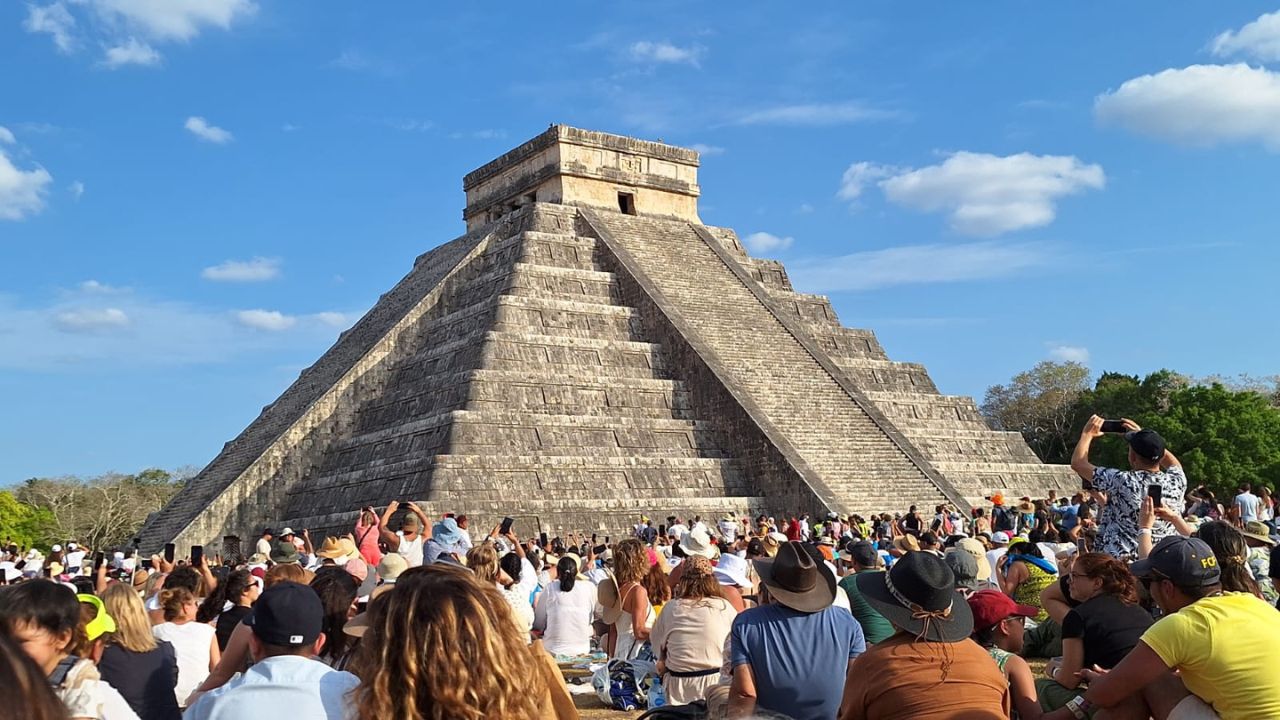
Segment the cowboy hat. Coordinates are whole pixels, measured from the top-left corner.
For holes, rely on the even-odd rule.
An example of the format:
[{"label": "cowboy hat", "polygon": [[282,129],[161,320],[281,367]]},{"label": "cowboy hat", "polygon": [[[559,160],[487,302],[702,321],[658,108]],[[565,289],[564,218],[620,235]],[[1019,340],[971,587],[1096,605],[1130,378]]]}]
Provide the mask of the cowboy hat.
[{"label": "cowboy hat", "polygon": [[835,600],[836,586],[835,578],[825,563],[816,562],[800,542],[789,542],[780,547],[776,558],[753,560],[753,565],[761,582],[768,590],[770,596],[780,604],[800,612],[809,613],[820,611],[832,605]]},{"label": "cowboy hat", "polygon": [[907,553],[893,565],[889,571],[881,573],[865,573],[855,576],[858,589],[877,611],[894,625],[923,640],[948,643],[958,642],[969,637],[973,628],[972,612],[965,598],[955,588],[955,576],[945,562],[932,553]]},{"label": "cowboy hat", "polygon": [[913,535],[904,535],[894,539],[893,543],[894,547],[904,553],[910,553],[922,551],[918,539]]},{"label": "cowboy hat", "polygon": [[1270,536],[1270,529],[1265,523],[1258,521],[1250,521],[1245,524],[1245,527],[1242,533],[1246,538],[1250,538],[1264,543],[1270,546],[1274,546],[1278,543]]},{"label": "cowboy hat", "polygon": [[322,558],[329,559],[336,559],[345,556],[347,552],[338,539],[330,536],[325,538],[320,548],[316,551],[316,555]]},{"label": "cowboy hat", "polygon": [[716,549],[707,531],[699,527],[689,532],[680,540],[679,545],[686,555],[691,556],[695,555],[708,558],[714,558],[716,554]]}]

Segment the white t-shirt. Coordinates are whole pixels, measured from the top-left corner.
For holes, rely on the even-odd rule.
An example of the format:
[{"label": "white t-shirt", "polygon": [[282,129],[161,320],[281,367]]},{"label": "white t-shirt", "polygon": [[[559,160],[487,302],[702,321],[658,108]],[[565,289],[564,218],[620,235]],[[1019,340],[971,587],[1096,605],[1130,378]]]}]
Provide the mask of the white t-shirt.
[{"label": "white t-shirt", "polygon": [[257,541],[255,546],[256,552],[265,556],[269,556],[272,549],[271,542],[264,537],[260,537]]},{"label": "white t-shirt", "polygon": [[399,544],[396,552],[405,558],[410,567],[416,567],[423,565],[423,547],[424,541],[423,536],[420,532],[417,537],[412,540],[406,540],[402,531],[397,531],[396,535],[399,539]]},{"label": "white t-shirt", "polygon": [[215,635],[215,628],[208,624],[192,621],[181,624],[166,622],[152,627],[153,634],[156,638],[171,643],[174,648],[179,672],[175,693],[179,706],[184,707],[189,696],[208,677],[211,655],[211,649]]},{"label": "white t-shirt", "polygon": [[998,577],[998,566],[1003,557],[1007,554],[1007,547],[998,547],[987,552],[986,555],[991,568],[992,576],[993,580]]},{"label": "white t-shirt", "polygon": [[590,639],[592,635],[592,618],[596,595],[596,588],[590,581],[579,578],[575,581],[573,589],[568,592],[562,592],[559,581],[551,582],[541,596],[539,602],[545,609],[547,621],[543,641],[547,651],[555,655],[576,656],[590,652]]},{"label": "white t-shirt", "polygon": [[86,551],[78,549],[77,550],[66,553],[64,557],[64,563],[66,571],[69,575],[76,576],[81,573]]}]

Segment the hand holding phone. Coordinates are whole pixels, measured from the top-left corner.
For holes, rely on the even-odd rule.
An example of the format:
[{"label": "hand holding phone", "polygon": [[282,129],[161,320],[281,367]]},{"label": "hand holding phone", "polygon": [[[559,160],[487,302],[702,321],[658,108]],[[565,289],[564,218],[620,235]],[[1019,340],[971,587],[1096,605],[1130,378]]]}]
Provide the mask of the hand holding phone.
[{"label": "hand holding phone", "polygon": [[172,564],[174,561],[176,547],[174,543],[166,543],[164,546],[163,556],[166,563]]},{"label": "hand holding phone", "polygon": [[193,566],[198,568],[202,566],[204,559],[204,551],[203,546],[197,545],[191,547],[191,562]]},{"label": "hand holding phone", "polygon": [[1158,506],[1162,504],[1162,493],[1163,487],[1159,484],[1150,484],[1147,488],[1147,496],[1152,498],[1154,506]]},{"label": "hand holding phone", "polygon": [[1111,419],[1107,420],[1104,420],[1101,427],[1101,432],[1112,434],[1122,434],[1128,432],[1128,428],[1123,420],[1118,420]]},{"label": "hand holding phone", "polygon": [[100,551],[99,552],[95,552],[93,562],[93,570],[95,573],[103,566],[105,559],[105,553]]},{"label": "hand holding phone", "polygon": [[504,517],[499,528],[499,535],[504,536],[510,533],[512,527],[514,522],[514,519],[510,517]]}]

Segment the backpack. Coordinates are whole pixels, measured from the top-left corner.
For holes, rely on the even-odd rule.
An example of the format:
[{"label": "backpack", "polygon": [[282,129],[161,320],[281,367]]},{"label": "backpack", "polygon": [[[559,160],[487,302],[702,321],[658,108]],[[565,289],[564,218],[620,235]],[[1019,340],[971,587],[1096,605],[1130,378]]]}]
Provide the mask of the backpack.
[{"label": "backpack", "polygon": [[1002,506],[995,506],[992,511],[993,529],[997,531],[1014,531],[1014,513]]},{"label": "backpack", "polygon": [[646,708],[648,704],[648,692],[657,676],[655,663],[644,660],[626,660],[617,659],[611,660],[593,674],[592,683],[598,697],[604,705],[616,710],[632,711]]}]

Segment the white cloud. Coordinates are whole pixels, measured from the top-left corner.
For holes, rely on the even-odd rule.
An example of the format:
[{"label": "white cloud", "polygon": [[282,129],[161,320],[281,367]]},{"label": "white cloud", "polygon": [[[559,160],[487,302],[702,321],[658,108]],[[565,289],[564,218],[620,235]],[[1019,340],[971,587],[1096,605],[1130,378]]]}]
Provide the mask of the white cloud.
[{"label": "white cloud", "polygon": [[89,279],[79,284],[78,288],[82,293],[89,294],[115,294],[128,292],[128,288],[122,288],[109,285],[93,279]]},{"label": "white cloud", "polygon": [[256,257],[246,261],[229,260],[217,265],[204,268],[201,273],[202,279],[225,282],[258,282],[271,280],[279,277],[281,261],[276,258]]},{"label": "white cloud", "polygon": [[258,8],[253,0],[86,0],[90,5],[110,22],[122,23],[155,39],[174,41],[186,41],[196,37],[206,26],[226,30],[236,21],[254,14]]},{"label": "white cloud", "polygon": [[312,316],[319,322],[330,327],[341,328],[346,328],[352,323],[352,319],[348,314],[337,312],[320,312]]},{"label": "white cloud", "polygon": [[1102,123],[1119,125],[1137,133],[1191,146],[1209,146],[1222,142],[1260,142],[1272,151],[1280,152],[1280,74],[1242,64],[1227,65],[1195,65],[1180,69],[1170,69],[1128,80],[1117,89],[1098,96],[1094,108],[1096,118]]},{"label": "white cloud", "polygon": [[85,186],[82,181],[76,180],[71,183],[68,187],[69,192],[71,192],[74,200],[78,202],[85,192]]},{"label": "white cloud", "polygon": [[233,134],[222,128],[211,125],[202,117],[191,116],[184,123],[185,128],[201,140],[217,144],[224,144],[233,140]]},{"label": "white cloud", "polygon": [[28,5],[28,14],[24,22],[24,29],[31,33],[46,33],[52,36],[55,45],[61,53],[71,53],[77,45],[73,32],[75,25],[75,20],[62,2],[55,2],[46,6]]},{"label": "white cloud", "polygon": [[639,41],[631,44],[629,48],[629,52],[631,59],[638,62],[653,63],[686,64],[696,67],[700,67],[700,59],[706,49],[698,45],[682,47],[665,42]]},{"label": "white cloud", "polygon": [[297,322],[297,318],[283,314],[278,311],[271,311],[259,309],[238,311],[235,315],[237,322],[246,327],[258,330],[277,332],[291,329]]},{"label": "white cloud", "polygon": [[1264,14],[1236,31],[1225,31],[1214,38],[1210,45],[1211,52],[1216,56],[1223,57],[1237,55],[1245,55],[1263,62],[1280,61],[1280,11]]},{"label": "white cloud", "polygon": [[150,45],[131,36],[121,44],[107,48],[101,64],[109,69],[116,69],[126,65],[132,65],[153,66],[159,64],[162,56]]},{"label": "white cloud", "polygon": [[53,321],[56,327],[65,332],[79,333],[108,331],[127,327],[131,321],[128,316],[121,308],[85,308],[63,311],[53,315]]},{"label": "white cloud", "polygon": [[717,146],[699,143],[688,146],[697,152],[702,156],[713,156],[725,154],[725,148]]},{"label": "white cloud", "polygon": [[1105,175],[1100,165],[1084,163],[1074,156],[1039,156],[1026,153],[1004,156],[961,151],[951,154],[943,163],[918,169],[901,169],[867,163],[855,163],[845,172],[838,196],[845,199],[857,199],[867,183],[876,182],[888,200],[896,204],[923,212],[946,212],[952,228],[965,235],[992,236],[1016,230],[1047,225],[1055,219],[1057,200],[1061,197],[1105,186]]},{"label": "white cloud", "polygon": [[843,174],[840,189],[837,194],[839,198],[847,200],[855,200],[860,196],[867,185],[876,182],[899,172],[899,168],[867,162],[858,162],[851,165]]},{"label": "white cloud", "polygon": [[1053,260],[1053,254],[1047,246],[1037,243],[1005,244],[992,241],[970,243],[903,246],[826,258],[809,258],[787,263],[789,273],[797,287],[810,292],[862,291],[901,285],[958,282],[995,279],[1017,275],[1027,270],[1047,265]]},{"label": "white cloud", "polygon": [[16,139],[12,132],[4,126],[0,126],[0,144],[12,144],[16,143]]},{"label": "white cloud", "polygon": [[869,107],[859,102],[843,102],[837,103],[802,104],[772,107],[748,113],[737,119],[738,124],[749,125],[829,126],[897,117],[899,113]]},{"label": "white cloud", "polygon": [[390,127],[394,129],[406,132],[425,132],[434,128],[434,123],[428,120],[408,119],[390,119],[384,122]]},{"label": "white cloud", "polygon": [[1090,353],[1088,349],[1084,347],[1061,344],[1051,344],[1049,348],[1048,354],[1051,359],[1061,362],[1072,362],[1084,364],[1088,363],[1090,358]]},{"label": "white cloud", "polygon": [[765,232],[755,232],[742,238],[742,242],[752,253],[761,254],[784,250],[792,246],[795,238],[788,236],[782,237]]},{"label": "white cloud", "polygon": [[289,133],[294,132],[300,129],[300,126],[295,125],[291,123],[286,123],[281,126],[281,131]]},{"label": "white cloud", "polygon": [[21,220],[29,216],[37,214],[43,210],[49,186],[53,179],[49,172],[42,167],[37,166],[30,170],[23,170],[15,166],[4,151],[0,149],[0,220]]},{"label": "white cloud", "polygon": [[815,209],[813,205],[809,203],[803,203],[797,208],[796,212],[800,214],[809,214],[813,213]]},{"label": "white cloud", "polygon": [[340,55],[329,62],[330,66],[342,69],[351,70],[361,70],[371,68],[371,61],[363,55],[360,51],[353,49],[346,49]]}]

